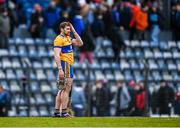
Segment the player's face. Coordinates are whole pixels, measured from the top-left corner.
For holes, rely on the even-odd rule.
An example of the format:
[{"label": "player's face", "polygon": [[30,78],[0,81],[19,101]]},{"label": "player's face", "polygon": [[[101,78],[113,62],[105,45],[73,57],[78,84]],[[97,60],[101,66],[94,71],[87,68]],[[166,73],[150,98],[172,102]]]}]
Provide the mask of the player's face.
[{"label": "player's face", "polygon": [[63,35],[70,35],[71,30],[70,26],[66,26],[64,29],[63,33],[65,34]]}]

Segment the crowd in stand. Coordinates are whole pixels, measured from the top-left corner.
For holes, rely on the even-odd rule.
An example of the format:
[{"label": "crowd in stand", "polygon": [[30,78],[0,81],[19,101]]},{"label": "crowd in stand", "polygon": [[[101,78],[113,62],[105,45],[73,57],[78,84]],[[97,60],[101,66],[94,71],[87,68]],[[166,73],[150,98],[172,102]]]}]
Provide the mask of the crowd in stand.
[{"label": "crowd in stand", "polygon": [[[115,90],[111,90],[109,85],[107,81],[101,80],[97,80],[95,84],[97,86],[93,89],[92,87],[90,90],[86,91],[86,89],[90,86],[86,86],[85,90],[79,83],[77,87],[76,85],[74,88],[72,96],[72,103],[75,114],[75,116],[86,116],[89,114],[85,112],[87,112],[88,108],[87,106],[90,105],[90,116],[140,116],[157,115],[164,116],[162,115],[171,116],[171,114],[173,114],[180,115],[179,106],[180,108],[180,93],[177,93],[176,89],[175,89],[163,80],[158,83],[161,85],[154,85],[154,90],[152,91],[148,90],[147,92],[145,88],[144,82],[140,81],[136,83],[136,82],[132,80],[127,83],[126,82],[122,80],[118,80],[116,84],[116,88]],[[115,102],[115,104],[112,103]]]}]

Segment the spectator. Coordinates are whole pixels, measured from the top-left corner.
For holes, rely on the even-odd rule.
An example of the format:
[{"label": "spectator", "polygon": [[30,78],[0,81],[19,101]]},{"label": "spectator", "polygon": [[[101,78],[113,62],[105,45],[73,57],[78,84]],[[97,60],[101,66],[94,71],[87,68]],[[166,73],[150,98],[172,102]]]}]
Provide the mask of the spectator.
[{"label": "spectator", "polygon": [[158,114],[157,109],[158,111],[158,90],[155,86],[154,88],[151,96],[152,101],[151,99],[151,106],[153,115],[154,114]]},{"label": "spectator", "polygon": [[136,23],[135,25],[136,18],[138,14],[141,10],[139,6],[136,5],[136,3],[133,3],[129,5],[131,9],[132,17],[129,25],[130,31],[129,40],[133,40],[134,38],[135,33],[136,35]]},{"label": "spectator", "polygon": [[31,20],[30,31],[32,38],[38,38],[42,37],[42,33],[44,25],[44,20],[42,12],[42,8],[39,4],[35,4],[34,7],[34,11],[31,16]]},{"label": "spectator", "polygon": [[118,80],[120,81],[117,81],[117,87],[118,89],[116,99],[116,104],[117,102],[116,109],[116,116],[127,116],[128,114],[129,102],[130,104],[131,98],[128,88],[122,80]]},{"label": "spectator", "polygon": [[94,54],[93,56],[93,51],[95,47],[93,42],[93,38],[89,27],[87,25],[87,29],[86,29],[82,32],[82,36],[81,36],[83,41],[86,42],[81,48],[80,46],[80,61],[79,61],[81,65],[85,60],[86,58],[89,62],[91,65],[93,62],[93,58]]},{"label": "spectator", "polygon": [[128,114],[129,116],[133,115],[135,108],[135,89],[134,89],[136,84],[134,80],[132,80],[128,82],[128,86],[129,84],[128,89],[131,99],[131,101],[129,103]]},{"label": "spectator", "polygon": [[170,117],[171,113],[171,109],[174,101],[175,95],[173,89],[169,86],[167,84],[163,79],[160,83],[160,89],[158,91],[158,103],[159,113],[160,115],[164,114],[168,114]]},{"label": "spectator", "polygon": [[112,26],[115,26],[115,21],[114,23],[112,13],[110,9],[110,8],[107,4],[103,4],[100,6],[100,10],[102,14],[102,19],[104,23],[105,27],[105,36],[109,36],[107,35],[112,32],[111,31]]},{"label": "spectator", "polygon": [[180,117],[180,93],[177,93],[176,96],[176,98],[174,106],[174,110],[175,114],[179,115]]},{"label": "spectator", "polygon": [[124,48],[125,48],[125,44],[119,29],[117,27],[113,26],[110,28],[109,27],[108,33],[108,37],[111,41],[112,43],[112,47],[114,54],[114,61],[119,63],[120,57],[119,58],[120,52],[120,50]]},{"label": "spectator", "polygon": [[134,33],[136,33],[137,39],[140,40],[140,41],[145,39],[145,30],[147,29],[148,25],[148,16],[147,12],[148,10],[148,6],[144,5],[142,9],[142,11],[137,5],[133,5],[132,7],[132,11],[133,15],[132,19],[130,23],[130,26],[132,30],[132,33],[130,33],[130,40],[132,40],[134,35]]},{"label": "spectator", "polygon": [[175,41],[180,41],[180,35],[179,37],[180,33],[180,1],[176,6],[175,10],[176,10],[174,15],[173,16],[172,24],[173,26],[172,25],[173,29],[173,37]]},{"label": "spectator", "polygon": [[160,32],[160,23],[159,25],[160,17],[160,13],[158,12],[158,8],[153,6],[150,11],[149,16],[149,20],[151,32],[151,41],[155,43],[158,43],[159,39],[158,37]]},{"label": "spectator", "polygon": [[121,15],[119,9],[117,5],[114,5],[111,12],[112,12],[113,23],[117,26],[120,26],[121,20]]},{"label": "spectator", "polygon": [[75,10],[77,11],[75,16],[74,16],[72,20],[73,24],[74,27],[77,33],[81,36],[83,31],[85,30],[85,23],[83,18],[80,14],[80,10]]},{"label": "spectator", "polygon": [[0,117],[3,117],[8,116],[8,110],[10,103],[10,93],[9,95],[8,91],[5,90],[1,84],[0,87]]},{"label": "spectator", "polygon": [[86,107],[86,100],[84,90],[81,84],[77,84],[73,89],[72,94],[72,106],[75,113],[75,116],[80,117],[84,116]]},{"label": "spectator", "polygon": [[105,35],[105,25],[102,19],[103,18],[102,14],[98,11],[96,11],[94,15],[95,17],[95,18],[91,25],[91,28],[93,36],[95,39],[96,45],[96,47],[95,51],[99,51],[99,50],[101,47],[102,41],[103,43],[103,38]]},{"label": "spectator", "polygon": [[124,28],[124,29],[129,30],[129,26],[132,16],[131,10],[130,7],[130,3],[128,2],[124,2],[124,3],[121,10],[120,11],[121,16],[120,17],[121,26],[125,27]]},{"label": "spectator", "polygon": [[140,83],[136,84],[135,89],[136,93],[135,91],[135,111],[134,115],[137,116],[143,116],[144,115],[145,105],[145,93],[144,86],[142,82],[138,82]]},{"label": "spectator", "polygon": [[3,8],[1,9],[0,10],[0,48],[6,48],[7,50],[9,43],[8,45],[8,41],[10,30],[10,21],[8,16],[8,12],[7,9]]},{"label": "spectator", "polygon": [[91,23],[91,27],[92,33],[95,38],[101,37],[105,36],[104,35],[105,28],[104,23],[102,19],[102,14],[98,12],[95,12],[94,16],[95,14],[95,18],[92,24]]},{"label": "spectator", "polygon": [[16,26],[17,28],[18,22],[18,18],[16,10],[16,5],[12,2],[10,0],[9,4],[8,13],[9,11],[10,25],[10,35],[11,39],[14,35],[13,36],[14,32]]},{"label": "spectator", "polygon": [[[53,1],[51,1],[49,7],[45,10],[44,15],[45,24],[47,28],[47,30],[46,30],[44,35],[45,37],[47,36],[52,38],[55,34],[55,32],[54,27],[55,27],[57,22],[60,18],[60,9],[56,7],[56,3]],[[46,33],[47,31],[47,35]]]},{"label": "spectator", "polygon": [[93,110],[95,106],[95,102],[94,98],[95,98],[93,89],[92,88],[94,84],[90,83],[88,83],[85,87],[85,96],[87,100],[86,99],[87,103],[86,101],[87,106],[86,113],[87,116],[93,116]]},{"label": "spectator", "polygon": [[24,15],[23,5],[21,4],[17,4],[16,13],[17,11],[18,23],[19,27],[21,27],[27,24],[27,22],[28,18],[27,20],[25,13]]},{"label": "spectator", "polygon": [[66,11],[61,11],[60,20],[58,21],[57,22],[55,26],[55,31],[57,35],[60,33],[59,24],[62,22],[69,22],[70,21],[70,17],[68,12]]},{"label": "spectator", "polygon": [[103,81],[101,80],[97,80],[96,85],[96,89],[95,94],[96,98],[95,102],[96,106],[96,110],[97,116],[108,116],[110,110],[108,109],[110,109],[109,106],[110,103],[108,89],[104,86],[103,85]]}]

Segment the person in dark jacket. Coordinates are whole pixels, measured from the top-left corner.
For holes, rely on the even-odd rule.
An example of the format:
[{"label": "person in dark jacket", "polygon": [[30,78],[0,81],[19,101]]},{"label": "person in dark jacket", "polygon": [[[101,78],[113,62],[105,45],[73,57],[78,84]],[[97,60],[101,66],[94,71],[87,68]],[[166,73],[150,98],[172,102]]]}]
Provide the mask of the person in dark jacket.
[{"label": "person in dark jacket", "polygon": [[102,19],[103,18],[102,15],[102,13],[101,15],[98,11],[96,12],[95,12],[94,16],[95,14],[94,18],[95,18],[92,24],[91,23],[91,27],[92,33],[95,38],[99,37],[103,37],[105,34],[105,27],[104,23]]},{"label": "person in dark jacket", "polygon": [[119,62],[120,58],[119,56],[120,54],[120,50],[124,48],[125,48],[125,44],[122,36],[119,29],[115,26],[111,26],[108,31],[108,36],[107,37],[111,40],[112,44],[112,48],[114,53],[114,60],[115,62]]},{"label": "person in dark jacket", "polygon": [[160,83],[160,89],[158,91],[158,103],[159,113],[160,115],[164,114],[168,114],[170,117],[171,113],[171,109],[174,101],[175,95],[174,90],[169,86],[167,84],[163,79]]},{"label": "person in dark jacket", "polygon": [[131,99],[130,103],[129,101],[129,106],[127,115],[129,116],[133,115],[135,108],[135,89],[134,89],[136,84],[134,80],[130,80],[128,83],[128,89]]},{"label": "person in dark jacket", "polygon": [[7,49],[8,47],[8,41],[10,30],[10,22],[7,9],[3,8],[1,8],[0,11],[0,48],[4,48]]},{"label": "person in dark jacket", "polygon": [[18,16],[16,10],[16,8],[14,7],[16,7],[14,3],[13,2],[9,2],[9,8],[8,9],[10,21],[10,36],[12,39],[14,32],[16,26],[17,28],[18,22]]},{"label": "person in dark jacket", "polygon": [[176,10],[173,16],[172,24],[173,26],[172,25],[173,29],[173,37],[175,41],[180,41],[180,2],[176,5],[176,9],[174,10]]},{"label": "person in dark jacket", "polygon": [[108,116],[110,109],[109,111],[110,107],[109,109],[110,100],[108,100],[109,98],[108,89],[104,86],[103,85],[103,81],[101,80],[97,80],[96,85],[96,89],[95,93],[96,101],[95,99],[96,110],[97,116]]},{"label": "person in dark jacket", "polygon": [[151,98],[152,96],[151,104],[152,112],[153,114],[157,114],[157,109],[158,105],[157,107],[158,103],[158,91],[155,86],[152,93],[152,94]]},{"label": "person in dark jacket", "polygon": [[38,38],[42,37],[42,33],[44,22],[44,20],[41,6],[39,4],[35,4],[34,7],[34,12],[31,16],[31,20],[30,31],[32,38]]},{"label": "person in dark jacket", "polygon": [[54,26],[59,19],[60,17],[60,10],[56,7],[56,3],[53,1],[51,1],[49,7],[46,9],[44,15],[45,13],[44,17],[45,15],[45,20],[47,27],[48,28],[53,29]]}]

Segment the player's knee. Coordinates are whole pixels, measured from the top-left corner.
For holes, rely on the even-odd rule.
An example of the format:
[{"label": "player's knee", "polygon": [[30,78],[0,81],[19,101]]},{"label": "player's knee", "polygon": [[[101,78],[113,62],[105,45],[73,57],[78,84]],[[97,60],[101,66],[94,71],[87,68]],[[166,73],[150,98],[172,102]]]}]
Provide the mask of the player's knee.
[{"label": "player's knee", "polygon": [[66,89],[68,91],[72,90],[71,89],[72,84],[69,82],[68,84],[67,82]]}]

